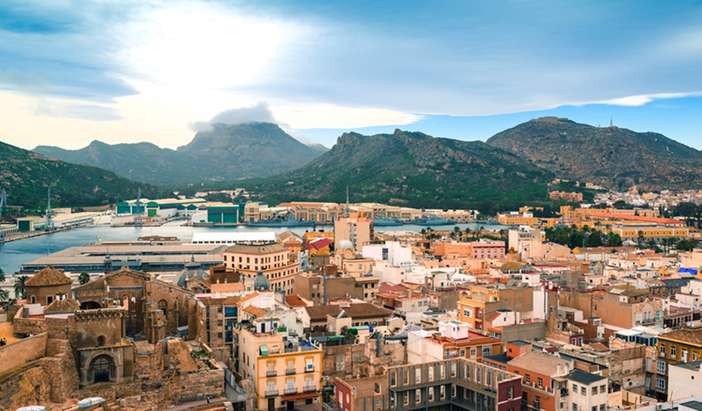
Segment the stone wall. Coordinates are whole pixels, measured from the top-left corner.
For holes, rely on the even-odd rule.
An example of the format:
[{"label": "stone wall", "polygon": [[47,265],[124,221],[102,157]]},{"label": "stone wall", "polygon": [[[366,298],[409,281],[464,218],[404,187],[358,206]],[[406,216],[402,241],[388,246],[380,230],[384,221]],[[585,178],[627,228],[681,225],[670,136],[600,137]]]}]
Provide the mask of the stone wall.
[{"label": "stone wall", "polygon": [[503,327],[501,338],[502,342],[507,342],[517,340],[522,340],[531,341],[537,339],[541,339],[545,338],[546,330],[546,322],[533,322],[522,324],[514,325]]},{"label": "stone wall", "polygon": [[30,318],[15,318],[13,321],[13,328],[15,333],[20,334],[28,334],[35,335],[47,332],[47,325],[44,319]]},{"label": "stone wall", "polygon": [[0,348],[0,377],[5,374],[34,360],[41,358],[45,355],[47,343],[47,334],[43,333],[19,341],[9,345]]},{"label": "stone wall", "polygon": [[[25,340],[7,347],[14,347],[20,344],[25,343],[9,353],[19,356],[26,351],[32,352],[32,357],[26,357],[23,363],[5,373],[0,373],[0,409],[14,409],[21,406],[57,403],[63,403],[76,391],[78,378],[75,366],[75,362],[68,340],[61,340],[47,339],[47,334],[42,334]],[[6,360],[0,358],[0,366],[6,367]],[[18,352],[19,347],[22,351]]]}]

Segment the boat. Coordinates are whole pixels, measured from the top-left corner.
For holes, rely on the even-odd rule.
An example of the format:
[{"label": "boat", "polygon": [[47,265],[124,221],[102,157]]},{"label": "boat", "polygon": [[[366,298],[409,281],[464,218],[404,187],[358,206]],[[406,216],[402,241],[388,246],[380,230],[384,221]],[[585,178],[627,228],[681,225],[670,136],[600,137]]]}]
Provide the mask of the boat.
[{"label": "boat", "polygon": [[391,226],[399,226],[404,224],[399,220],[390,218],[376,218],[374,219],[373,220],[373,225],[378,227]]},{"label": "boat", "polygon": [[266,220],[262,220],[254,222],[243,223],[243,225],[253,227],[312,227],[316,225],[316,222],[312,221],[299,220],[292,215],[289,215],[285,218],[277,218]]},{"label": "boat", "polygon": [[422,226],[436,226],[451,225],[456,224],[455,220],[431,216],[426,216],[428,217],[423,217],[414,219],[408,222],[410,224]]}]

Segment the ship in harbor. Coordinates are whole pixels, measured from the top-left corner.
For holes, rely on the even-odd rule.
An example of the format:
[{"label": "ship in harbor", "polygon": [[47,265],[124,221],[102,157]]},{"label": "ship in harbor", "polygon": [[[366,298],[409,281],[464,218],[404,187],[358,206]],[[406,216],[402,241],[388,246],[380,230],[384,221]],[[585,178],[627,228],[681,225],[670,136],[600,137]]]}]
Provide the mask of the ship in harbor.
[{"label": "ship in harbor", "polygon": [[373,219],[373,225],[378,227],[393,226],[400,226],[404,224],[402,221],[396,219],[388,218],[377,218]]},{"label": "ship in harbor", "polygon": [[261,220],[253,222],[247,222],[240,224],[243,225],[253,227],[314,227],[317,223],[313,221],[308,221],[297,219],[293,214],[289,214],[285,217],[282,217],[265,220]]},{"label": "ship in harbor", "polygon": [[452,225],[458,223],[454,220],[432,216],[426,216],[424,217],[416,218],[412,220],[407,221],[406,223],[415,225],[424,226],[437,226]]}]

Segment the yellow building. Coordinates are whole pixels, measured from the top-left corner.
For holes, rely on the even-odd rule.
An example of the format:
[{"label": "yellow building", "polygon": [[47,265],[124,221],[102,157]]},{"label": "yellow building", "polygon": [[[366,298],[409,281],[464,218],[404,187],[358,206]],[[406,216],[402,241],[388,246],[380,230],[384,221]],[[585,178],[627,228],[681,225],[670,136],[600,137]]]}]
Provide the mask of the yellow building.
[{"label": "yellow building", "polygon": [[618,235],[623,239],[635,239],[641,237],[648,239],[664,238],[687,237],[689,234],[689,228],[684,226],[649,225],[635,225],[619,224],[611,227],[610,231]]},{"label": "yellow building", "polygon": [[306,404],[318,403],[320,394],[322,375],[323,353],[321,348],[305,341],[283,340],[284,334],[276,331],[277,324],[270,324],[272,327],[266,328],[266,322],[255,322],[251,328],[243,328],[238,331],[239,343],[239,365],[241,378],[252,382],[255,396],[255,410],[270,410],[285,407],[289,409]]},{"label": "yellow building", "polygon": [[667,378],[669,365],[674,364],[693,362],[702,359],[702,328],[694,329],[681,329],[672,331],[658,336],[657,348],[658,356],[658,360],[656,366],[656,374],[654,384],[655,390],[661,393],[667,393]]},{"label": "yellow building", "polygon": [[288,294],[292,292],[293,278],[299,271],[299,261],[282,245],[277,243],[263,245],[241,244],[228,247],[224,252],[224,262],[228,271],[238,271],[244,279],[252,280],[259,271],[263,273],[273,290],[281,290]]},{"label": "yellow building", "polygon": [[534,217],[532,213],[508,212],[510,213],[497,213],[497,223],[504,225],[523,225],[530,226],[535,225],[539,222],[538,218]]}]

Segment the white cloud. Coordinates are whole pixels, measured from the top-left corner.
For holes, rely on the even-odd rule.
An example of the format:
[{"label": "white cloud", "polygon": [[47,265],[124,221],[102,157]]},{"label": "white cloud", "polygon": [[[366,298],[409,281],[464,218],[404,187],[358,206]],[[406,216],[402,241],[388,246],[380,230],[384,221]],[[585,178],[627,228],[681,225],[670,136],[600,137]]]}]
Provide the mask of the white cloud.
[{"label": "white cloud", "polygon": [[218,123],[225,124],[237,124],[255,122],[262,122],[277,123],[266,102],[261,102],[252,106],[227,110],[219,113],[210,120],[206,122],[196,122],[192,124],[193,131],[207,131],[211,130],[211,126]]},{"label": "white cloud", "polygon": [[647,104],[656,100],[690,97],[698,96],[702,95],[702,92],[689,92],[683,93],[677,92],[679,93],[659,93],[636,95],[629,96],[605,100],[577,104],[577,105],[596,104],[603,104],[621,106],[642,106]]}]

